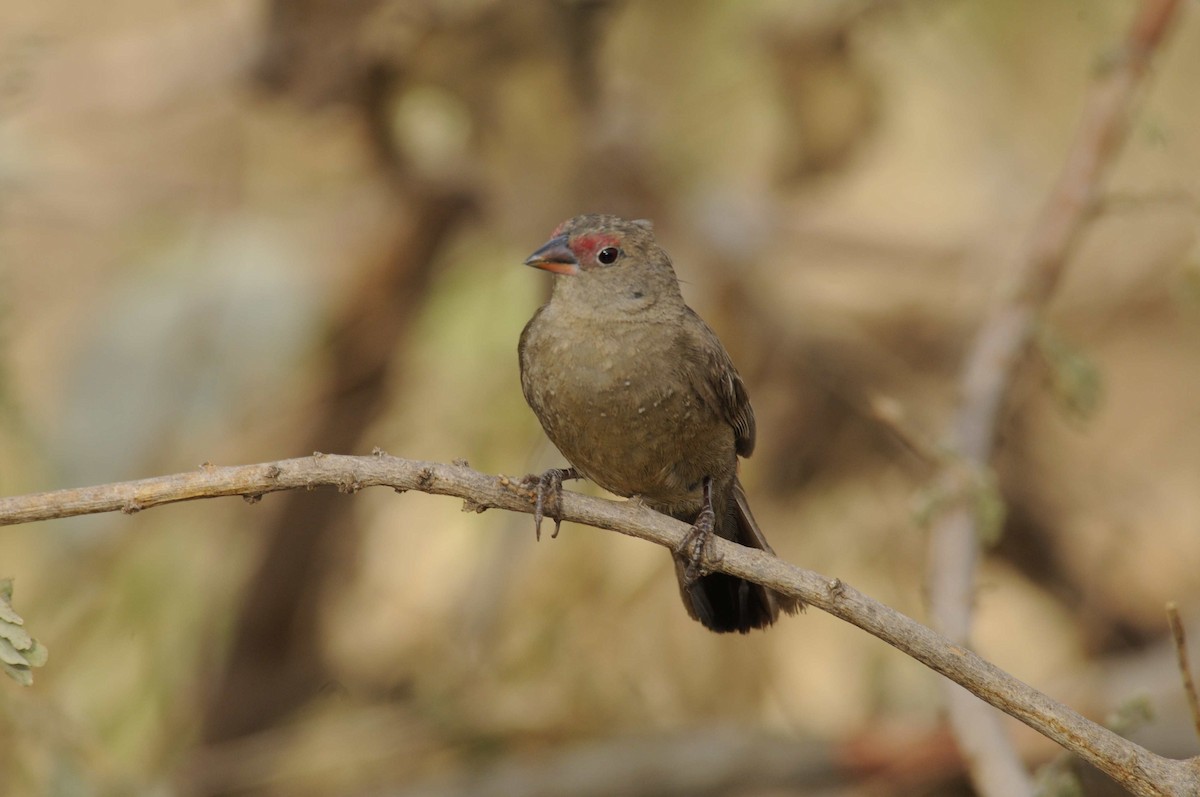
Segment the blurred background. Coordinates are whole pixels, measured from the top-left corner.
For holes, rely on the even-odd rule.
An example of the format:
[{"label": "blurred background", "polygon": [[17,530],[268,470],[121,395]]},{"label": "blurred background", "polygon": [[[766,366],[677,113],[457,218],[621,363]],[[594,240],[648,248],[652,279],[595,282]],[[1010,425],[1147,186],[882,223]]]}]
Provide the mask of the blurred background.
[{"label": "blurred background", "polygon": [[[814,2],[685,0],[111,0],[0,0],[0,494],[9,495],[325,452],[468,460],[480,470],[517,475],[562,463],[521,398],[514,348],[522,326],[548,292],[548,278],[520,265],[562,219],[589,210],[651,218],[676,263],[687,300],[718,330],[745,379],[759,418],[759,450],[741,469],[758,518],[778,553],[923,619],[924,539],[919,513],[932,473],[867,408],[884,400],[932,441],[944,435],[962,355],[985,310],[1002,297],[1032,220],[1066,155],[1088,82],[1111,58],[1135,5],[1127,0]],[[52,655],[31,689],[0,683],[0,793],[8,795],[969,795],[940,713],[936,676],[866,634],[813,610],[745,638],[717,637],[686,618],[667,554],[647,543],[568,524],[559,538],[535,544],[529,516],[462,514],[458,500],[372,490],[352,497],[320,492],[270,495],[256,505],[233,499],[6,528],[0,534],[0,575],[16,577],[15,606]],[[976,647],[1000,666],[1098,720],[1115,716],[1152,751],[1179,757],[1199,752],[1166,633],[1164,602],[1175,600],[1200,641],[1200,133],[1200,15],[1192,2],[1160,57],[1128,143],[1051,309],[1043,358],[1022,373],[1006,414],[997,466],[1008,522],[980,572]],[[1061,761],[1056,747],[1012,723],[1030,767]]]}]

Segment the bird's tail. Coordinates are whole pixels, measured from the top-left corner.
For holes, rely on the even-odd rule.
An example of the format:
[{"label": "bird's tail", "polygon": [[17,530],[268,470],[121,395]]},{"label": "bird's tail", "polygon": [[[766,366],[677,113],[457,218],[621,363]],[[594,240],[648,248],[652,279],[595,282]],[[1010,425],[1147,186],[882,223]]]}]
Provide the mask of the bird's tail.
[{"label": "bird's tail", "polygon": [[[687,585],[685,575],[687,564],[676,556],[676,569],[685,606],[692,617],[713,631],[746,633],[755,628],[765,628],[774,622],[781,611],[792,615],[803,608],[803,602],[737,577],[722,573],[711,573]],[[774,554],[752,514],[742,486],[735,476],[731,502],[717,517],[715,531],[717,535],[746,546]]]}]

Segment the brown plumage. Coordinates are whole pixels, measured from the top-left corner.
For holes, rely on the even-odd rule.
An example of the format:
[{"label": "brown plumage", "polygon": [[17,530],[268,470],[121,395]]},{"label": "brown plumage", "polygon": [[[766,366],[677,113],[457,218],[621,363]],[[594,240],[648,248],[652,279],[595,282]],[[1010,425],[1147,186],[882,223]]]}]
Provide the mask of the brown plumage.
[{"label": "brown plumage", "polygon": [[[751,455],[755,442],[755,419],[742,381],[716,334],[683,300],[669,256],[656,244],[650,223],[603,215],[583,215],[565,222],[525,263],[556,274],[551,299],[535,313],[520,337],[519,352],[523,392],[550,439],[576,470],[609,491],[625,497],[638,496],[650,507],[694,525],[704,506],[703,485],[710,479],[715,534],[768,552],[772,551],[753,518],[737,475],[737,457]],[[692,616],[714,631],[746,631],[773,623],[781,609],[790,613],[801,607],[796,600],[721,572],[688,579],[688,561],[676,554],[676,568],[685,605]]]}]

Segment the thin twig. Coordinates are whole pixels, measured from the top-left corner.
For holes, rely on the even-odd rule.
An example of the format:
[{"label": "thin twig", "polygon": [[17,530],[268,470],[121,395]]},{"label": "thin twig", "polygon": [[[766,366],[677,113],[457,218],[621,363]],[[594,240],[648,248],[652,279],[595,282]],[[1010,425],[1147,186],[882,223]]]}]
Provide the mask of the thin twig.
[{"label": "thin twig", "polygon": [[[1058,180],[1032,230],[1026,249],[1015,269],[1019,281],[1009,300],[995,309],[980,330],[966,359],[961,378],[961,403],[952,425],[952,452],[962,462],[983,471],[990,463],[1000,416],[1011,380],[1030,346],[1039,315],[1056,288],[1095,203],[1101,182],[1127,135],[1132,108],[1152,57],[1179,11],[1180,0],[1143,0],[1127,33],[1120,58],[1096,78],[1087,97],[1079,129]],[[980,524],[972,502],[964,500],[943,512],[930,532],[928,567],[930,606],[934,627],[961,646],[968,644],[974,594],[974,577],[980,550]],[[1032,784],[1016,751],[993,715],[960,691],[948,686],[945,693],[950,720],[970,768],[976,791],[990,797],[1010,797],[1033,794]],[[943,488],[953,490],[954,474],[943,475]]]},{"label": "thin twig", "polygon": [[[907,616],[860,593],[850,585],[789,564],[773,556],[717,538],[714,542],[714,568],[789,594],[871,633],[1087,760],[1139,796],[1195,797],[1200,786],[1200,758],[1178,761],[1158,756],[1080,715]],[[0,526],[109,511],[134,512],[164,504],[210,497],[242,496],[254,502],[269,492],[332,486],[348,494],[370,486],[387,486],[402,492],[410,490],[462,498],[467,512],[494,508],[533,513],[534,495],[517,479],[480,473],[463,464],[447,464],[400,459],[379,453],[365,457],[314,454],[310,457],[251,465],[220,467],[205,465],[197,471],[141,480],[0,499]],[[638,537],[672,549],[682,542],[690,527],[634,502],[604,500],[566,491],[562,497],[562,519]]]},{"label": "thin twig", "polygon": [[920,460],[924,465],[935,468],[946,464],[947,457],[945,451],[939,449],[937,445],[927,438],[919,428],[912,423],[905,413],[902,404],[892,397],[879,394],[868,398],[863,414],[880,425],[910,453]]},{"label": "thin twig", "polygon": [[1200,737],[1200,698],[1189,662],[1186,634],[1177,604],[1169,602],[1166,607],[1170,627],[1176,650],[1178,663],[1185,692],[1187,696],[1194,725],[1199,739]]}]

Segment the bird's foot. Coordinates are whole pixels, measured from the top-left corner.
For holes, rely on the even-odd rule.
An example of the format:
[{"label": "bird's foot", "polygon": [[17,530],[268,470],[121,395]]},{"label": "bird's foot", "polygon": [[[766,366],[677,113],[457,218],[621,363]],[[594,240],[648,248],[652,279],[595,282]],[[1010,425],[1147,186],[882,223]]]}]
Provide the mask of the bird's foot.
[{"label": "bird's foot", "polygon": [[719,563],[723,557],[715,556],[712,551],[712,542],[715,531],[715,513],[712,505],[711,488],[711,478],[706,477],[703,484],[703,507],[685,538],[675,550],[675,554],[685,562],[684,579],[685,585],[689,586],[704,576],[712,572],[713,566]]},{"label": "bird's foot", "polygon": [[522,479],[522,484],[534,488],[535,492],[534,518],[536,538],[540,541],[541,524],[546,514],[546,498],[549,493],[553,493],[553,518],[556,525],[550,538],[557,538],[562,521],[561,504],[563,490],[562,481],[582,478],[582,474],[573,467],[563,469],[553,468],[539,474],[529,474]]}]

